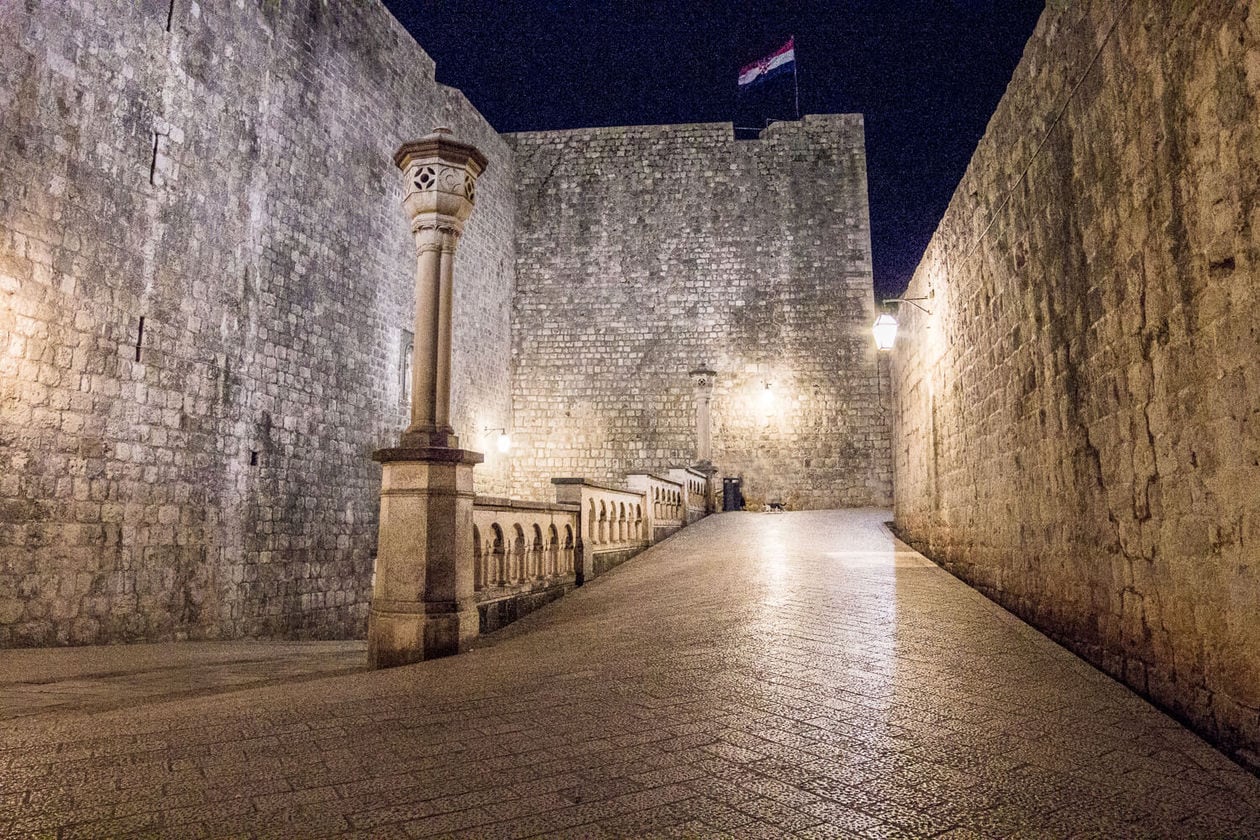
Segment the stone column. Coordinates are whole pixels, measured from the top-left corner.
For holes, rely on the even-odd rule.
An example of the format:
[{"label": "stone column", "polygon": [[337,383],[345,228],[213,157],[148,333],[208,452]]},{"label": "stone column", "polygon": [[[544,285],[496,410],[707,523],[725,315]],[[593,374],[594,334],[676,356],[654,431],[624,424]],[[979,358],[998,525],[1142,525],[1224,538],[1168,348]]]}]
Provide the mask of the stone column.
[{"label": "stone column", "polygon": [[699,367],[689,372],[694,387],[696,428],[696,460],[698,464],[711,463],[711,425],[710,408],[715,372],[702,363]]},{"label": "stone column", "polygon": [[714,491],[713,482],[716,471],[711,462],[711,415],[710,411],[713,388],[716,373],[703,364],[689,372],[694,390],[696,434],[696,462],[693,467],[707,475],[706,512],[714,512]]},{"label": "stone column", "polygon": [[454,255],[463,226],[473,209],[476,179],[486,167],[486,158],[474,147],[452,140],[449,130],[440,128],[420,140],[403,145],[394,157],[405,176],[404,206],[415,238],[417,259],[415,337],[413,346],[411,423],[403,433],[399,447],[380,450],[372,455],[383,467],[376,578],[369,618],[369,660],[373,667],[389,667],[457,653],[478,633],[478,614],[473,595],[472,518],[474,465],[484,460],[482,454],[461,449],[450,420],[451,335]]}]

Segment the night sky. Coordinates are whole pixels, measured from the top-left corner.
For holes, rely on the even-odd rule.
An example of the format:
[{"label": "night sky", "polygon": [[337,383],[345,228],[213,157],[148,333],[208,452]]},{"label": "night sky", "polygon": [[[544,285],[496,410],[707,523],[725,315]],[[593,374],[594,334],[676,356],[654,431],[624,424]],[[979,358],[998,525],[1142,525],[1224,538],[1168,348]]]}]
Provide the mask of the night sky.
[{"label": "night sky", "polygon": [[437,64],[437,80],[460,89],[499,132],[619,125],[733,121],[738,126],[763,126],[766,119],[794,117],[792,76],[771,80],[752,93],[739,94],[735,85],[739,68],[774,51],[795,35],[801,113],[865,113],[875,284],[879,297],[893,296],[903,290],[963,173],[1044,6],[1043,0],[839,0],[835,2],[598,0],[384,0]]}]

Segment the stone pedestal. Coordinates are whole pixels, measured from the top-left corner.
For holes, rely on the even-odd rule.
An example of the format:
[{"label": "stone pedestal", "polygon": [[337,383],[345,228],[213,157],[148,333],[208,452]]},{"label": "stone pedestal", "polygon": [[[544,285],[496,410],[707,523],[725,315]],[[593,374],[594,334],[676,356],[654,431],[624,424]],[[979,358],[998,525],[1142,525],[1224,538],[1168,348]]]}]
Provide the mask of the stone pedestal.
[{"label": "stone pedestal", "polygon": [[455,448],[386,448],[373,454],[383,467],[377,567],[368,627],[369,661],[373,668],[390,667],[458,653],[478,634],[478,613],[474,599],[473,560],[473,467],[484,459],[480,454]]}]

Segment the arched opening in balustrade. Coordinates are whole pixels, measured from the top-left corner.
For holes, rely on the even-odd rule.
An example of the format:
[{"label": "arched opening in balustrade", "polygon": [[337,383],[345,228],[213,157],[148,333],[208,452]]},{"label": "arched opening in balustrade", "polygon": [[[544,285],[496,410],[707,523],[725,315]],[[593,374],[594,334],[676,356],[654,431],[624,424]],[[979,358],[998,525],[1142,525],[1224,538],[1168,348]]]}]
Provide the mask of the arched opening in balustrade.
[{"label": "arched opening in balustrade", "polygon": [[599,508],[599,524],[598,533],[599,537],[598,542],[603,543],[607,542],[609,534],[608,525],[608,513],[605,501],[601,500]]},{"label": "arched opening in balustrade", "polygon": [[480,533],[478,527],[474,524],[472,534],[473,538],[474,582],[474,590],[477,591],[485,588],[485,558],[482,551],[482,542]]},{"label": "arched opening in balustrade", "polygon": [[660,489],[655,487],[652,490],[652,506],[653,516],[658,519],[662,518],[662,513],[660,499]]},{"label": "arched opening in balustrade", "polygon": [[642,504],[635,504],[634,538],[639,541],[644,540],[642,516]]},{"label": "arched opening in balustrade", "polygon": [[627,538],[626,525],[627,517],[625,503],[619,503],[618,508],[617,533],[619,542],[624,542]]},{"label": "arched opening in balustrade", "polygon": [[589,500],[589,510],[587,522],[587,541],[593,545],[597,542],[597,517],[595,499]]},{"label": "arched opening in balustrade", "polygon": [[519,523],[514,525],[514,539],[510,573],[510,581],[517,582],[523,580],[526,561],[527,545],[524,531]]},{"label": "arched opening in balustrade", "polygon": [[546,560],[543,575],[549,577],[559,574],[559,539],[557,530],[555,525],[551,524],[548,529],[547,540]]},{"label": "arched opening in balustrade", "polygon": [[573,528],[566,524],[565,530],[562,560],[562,571],[565,575],[574,571],[574,553],[575,549]]},{"label": "arched opening in balustrade", "polygon": [[498,523],[492,523],[491,528],[491,535],[493,542],[488,572],[492,583],[496,585],[501,585],[506,581],[507,571],[507,563],[505,541],[503,530]]},{"label": "arched opening in balustrade", "polygon": [[540,579],[544,577],[544,544],[542,530],[536,522],[533,526],[533,541],[530,553],[530,567],[526,576]]}]

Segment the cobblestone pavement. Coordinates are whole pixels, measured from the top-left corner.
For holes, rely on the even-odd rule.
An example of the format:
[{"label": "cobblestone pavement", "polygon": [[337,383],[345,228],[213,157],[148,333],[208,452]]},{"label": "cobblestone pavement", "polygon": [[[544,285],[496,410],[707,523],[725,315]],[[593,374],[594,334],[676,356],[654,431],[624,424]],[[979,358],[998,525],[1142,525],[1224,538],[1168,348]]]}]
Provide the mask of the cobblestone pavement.
[{"label": "cobblestone pavement", "polygon": [[881,525],[881,510],[774,514],[726,514],[705,521],[460,656],[389,671],[366,672],[95,713],[48,713],[0,722],[0,829],[3,836],[116,837],[421,837],[433,835],[591,837],[1260,837],[1260,782],[1149,705],[892,539]]},{"label": "cobblestone pavement", "polygon": [[51,711],[94,711],[126,707],[145,702],[219,693],[257,686],[367,669],[365,641],[284,642],[280,641],[234,641],[230,642],[198,642],[0,650],[0,719]]}]

